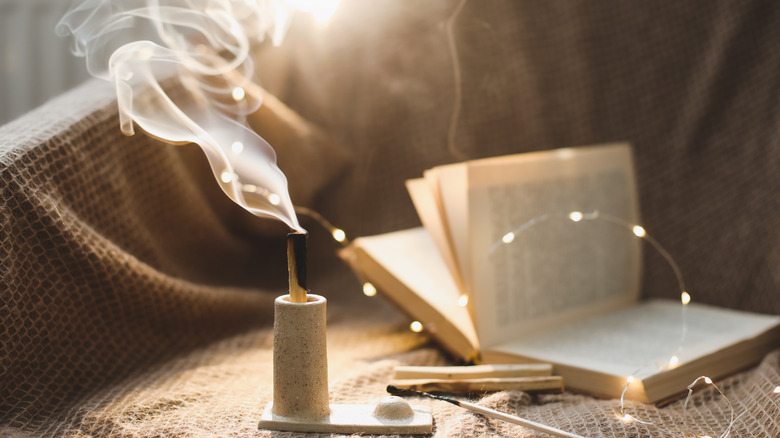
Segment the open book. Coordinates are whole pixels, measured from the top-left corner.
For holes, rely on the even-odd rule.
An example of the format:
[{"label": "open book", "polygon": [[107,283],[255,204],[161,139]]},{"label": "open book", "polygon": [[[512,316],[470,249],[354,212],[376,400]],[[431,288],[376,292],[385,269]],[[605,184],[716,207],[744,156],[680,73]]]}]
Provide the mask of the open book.
[{"label": "open book", "polygon": [[757,362],[770,350],[780,346],[780,317],[748,313],[677,301],[639,301],[643,228],[637,227],[639,214],[631,150],[625,143],[491,158],[437,167],[425,172],[424,178],[408,181],[407,186],[424,227],[357,239],[341,253],[360,277],[369,282],[415,319],[447,350],[463,360],[488,363],[517,362],[552,362],[555,373],[564,377],[567,388],[601,396],[620,397],[631,377],[625,397],[653,403],[681,393],[698,375],[720,378]]}]

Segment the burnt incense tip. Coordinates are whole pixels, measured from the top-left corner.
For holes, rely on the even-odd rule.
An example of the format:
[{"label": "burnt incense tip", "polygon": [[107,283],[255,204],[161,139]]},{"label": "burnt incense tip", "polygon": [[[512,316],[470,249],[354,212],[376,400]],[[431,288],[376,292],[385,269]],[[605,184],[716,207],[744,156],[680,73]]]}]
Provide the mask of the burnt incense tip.
[{"label": "burnt incense tip", "polygon": [[427,393],[411,389],[405,388],[399,388],[393,385],[387,385],[386,391],[390,394],[396,395],[419,396],[431,397],[433,395]]},{"label": "burnt incense tip", "polygon": [[437,400],[444,401],[453,404],[457,406],[461,406],[459,400],[452,399],[434,394],[433,394],[412,389],[403,388],[399,388],[393,385],[389,385],[385,388],[387,392],[394,395],[421,396],[431,398]]},{"label": "burnt incense tip", "polygon": [[307,259],[307,233],[298,231],[287,234],[287,248],[290,291],[292,301],[297,302],[306,302],[307,282],[306,257]]},{"label": "burnt incense tip", "polygon": [[403,394],[407,392],[408,390],[405,391],[400,389],[393,385],[388,385],[386,388],[386,392],[396,395],[399,394]]}]

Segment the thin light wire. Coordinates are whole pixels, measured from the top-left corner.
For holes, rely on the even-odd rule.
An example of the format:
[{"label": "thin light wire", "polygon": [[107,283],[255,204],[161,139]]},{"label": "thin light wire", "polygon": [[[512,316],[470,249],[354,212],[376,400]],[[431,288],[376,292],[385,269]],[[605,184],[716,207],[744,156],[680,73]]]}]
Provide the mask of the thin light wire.
[{"label": "thin light wire", "polygon": [[[727,438],[734,426],[744,415],[752,410],[763,400],[778,392],[777,386],[757,400],[736,417],[733,404],[723,392],[709,377],[700,376],[687,386],[688,393],[683,406],[683,431],[682,438],[688,436],[689,429],[688,422],[688,404],[693,394],[693,388],[701,380],[714,387],[728,404],[730,409],[730,422],[718,438]],[[546,213],[531,219],[511,231],[515,236],[534,226],[552,219],[562,219],[577,222],[581,220],[602,220],[627,229],[633,232],[636,225],[614,216],[594,211],[589,213],[573,212],[567,215]],[[641,369],[632,373],[632,377],[628,378],[621,394],[619,412],[623,419],[637,422],[641,424],[654,427],[662,433],[675,437],[681,436],[650,421],[643,420],[626,412],[625,397],[634,377]],[[665,250],[662,246],[643,229],[644,233],[637,237],[648,241],[664,258],[674,271],[682,295],[686,291],[681,270],[669,252]],[[312,218],[324,228],[331,232],[339,229],[318,212],[307,207],[295,206],[296,214],[302,214]],[[681,323],[681,336],[677,351],[681,352],[687,331],[686,304],[684,302]],[[494,252],[499,247],[507,242],[500,240],[491,246],[490,253]],[[571,218],[573,213],[578,213],[580,218],[575,221]],[[340,242],[344,247],[350,243],[347,238]]]},{"label": "thin light wire", "polygon": [[469,158],[456,147],[455,140],[456,133],[462,105],[462,77],[459,56],[453,30],[455,21],[462,10],[467,0],[461,0],[458,4],[446,23],[446,33],[449,51],[452,60],[455,100],[450,120],[448,131],[447,142],[449,151],[459,160],[466,160]]},{"label": "thin light wire", "polygon": [[[567,214],[559,213],[546,213],[530,219],[504,235],[513,235],[513,239],[506,241],[502,239],[490,246],[489,254],[493,253],[504,244],[514,241],[516,236],[541,223],[551,220],[562,220],[574,222],[579,222],[583,220],[588,220],[592,221],[599,220],[624,228],[639,238],[648,242],[655,250],[659,252],[672,269],[676,277],[681,295],[686,292],[684,280],[679,266],[668,251],[660,245],[660,243],[647,233],[645,229],[641,228],[641,234],[637,234],[635,230],[638,225],[614,216],[595,210],[589,213],[571,212]],[[625,407],[625,396],[633,379],[631,376],[626,382],[620,397],[620,413],[623,418],[656,428],[660,431],[671,436],[677,436],[674,432],[660,427],[652,422],[643,420],[626,412]],[[682,305],[680,340],[677,347],[678,354],[682,349],[687,333],[687,319],[686,304]],[[733,422],[733,410],[732,412],[732,424]],[[632,374],[636,374],[638,370]]]},{"label": "thin light wire", "polygon": [[[307,207],[301,206],[296,206],[294,207],[296,214],[306,215],[311,218],[321,226],[327,230],[332,235],[334,231],[343,231],[339,228],[334,226],[334,225],[318,212],[314,210]],[[345,238],[339,241],[335,239],[341,246],[345,247],[349,245],[350,241],[346,236],[344,233]]]},{"label": "thin light wire", "polygon": [[[597,210],[588,213],[576,212],[571,212],[567,214],[557,213],[558,214],[545,213],[529,220],[504,235],[513,234],[513,238],[534,226],[552,219],[556,219],[577,222],[584,220],[600,220],[626,229],[635,234],[634,230],[637,225],[612,215],[602,213]],[[661,255],[673,271],[676,278],[681,295],[687,293],[681,269],[669,252],[655,239],[642,228],[643,234],[636,236],[646,241]],[[687,334],[687,302],[681,306],[681,334],[677,349],[678,354],[682,350]],[[492,254],[503,244],[508,243],[503,240],[498,240],[491,245],[488,253]],[[574,214],[578,215],[576,220],[572,219]]]},{"label": "thin light wire", "polygon": [[688,424],[687,405],[693,393],[693,388],[700,380],[704,380],[708,384],[715,388],[729,405],[731,418],[728,426],[726,429],[719,437],[724,438],[727,436],[735,420],[734,415],[734,409],[732,404],[730,401],[721,390],[709,377],[701,376],[697,378],[687,387],[688,393],[683,406],[683,417],[684,431],[688,432],[689,429]]}]

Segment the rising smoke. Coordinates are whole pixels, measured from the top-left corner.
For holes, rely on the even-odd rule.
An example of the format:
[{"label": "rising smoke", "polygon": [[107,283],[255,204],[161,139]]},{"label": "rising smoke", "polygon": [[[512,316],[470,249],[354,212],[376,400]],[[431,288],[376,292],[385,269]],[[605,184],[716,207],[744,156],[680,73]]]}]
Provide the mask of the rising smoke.
[{"label": "rising smoke", "polygon": [[213,173],[222,190],[235,202],[256,215],[279,219],[295,230],[301,230],[288,192],[286,179],[276,164],[276,155],[272,147],[246,124],[244,117],[258,109],[262,98],[259,88],[250,84],[254,67],[249,55],[251,46],[268,38],[278,44],[285,35],[293,10],[285,2],[273,0],[86,0],[72,8],[57,25],[59,36],[73,36],[73,54],[85,57],[89,72],[94,76],[113,83],[116,88],[121,130],[131,136],[136,125],[149,134],[172,144],[197,143],[206,154]]}]

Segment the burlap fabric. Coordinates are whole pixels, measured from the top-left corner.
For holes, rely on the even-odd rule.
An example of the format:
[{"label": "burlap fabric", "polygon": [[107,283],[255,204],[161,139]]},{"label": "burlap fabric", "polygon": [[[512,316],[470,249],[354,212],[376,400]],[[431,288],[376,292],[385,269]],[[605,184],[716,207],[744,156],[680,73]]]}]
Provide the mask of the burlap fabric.
[{"label": "burlap fabric", "polygon": [[[446,142],[455,93],[445,25],[458,2],[382,0],[369,2],[345,1],[328,28],[314,31],[297,22],[283,48],[258,53],[261,78],[297,116],[260,119],[256,125],[278,150],[280,165],[289,176],[293,201],[313,206],[353,236],[394,230],[418,224],[402,183],[431,166],[468,158],[619,140],[634,143],[644,225],[678,260],[695,301],[768,313],[780,314],[780,203],[777,171],[780,158],[780,78],[780,6],[774,2],[467,2],[452,26],[462,68],[463,102],[453,148]],[[0,129],[0,339],[0,436],[294,436],[254,429],[264,404],[271,399],[271,305],[285,285],[283,227],[251,217],[221,196],[197,148],[168,146],[141,135],[122,137],[110,88],[93,81]],[[329,336],[331,395],[334,402],[377,402],[395,364],[443,364],[453,362],[423,336],[408,332],[406,319],[380,298],[363,298],[356,281],[334,255],[335,245],[314,223],[304,220],[311,234],[311,287],[330,299]],[[629,403],[629,412],[658,426],[620,422],[617,402],[570,394],[537,396],[505,391],[482,399],[481,403],[588,436],[662,436],[683,434],[682,400],[664,408]],[[742,415],[729,436],[780,436],[780,400],[766,394],[780,383],[780,352],[775,351],[755,368],[718,383]],[[433,402],[437,436],[521,436],[530,432]],[[688,409],[689,432],[717,436],[729,422],[728,405],[711,389],[697,392]],[[674,277],[658,255],[647,252],[643,292],[647,296],[676,297]],[[346,159],[324,135],[348,153]]]}]

